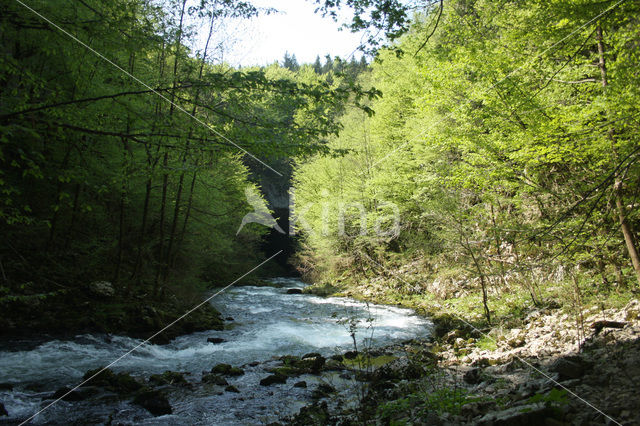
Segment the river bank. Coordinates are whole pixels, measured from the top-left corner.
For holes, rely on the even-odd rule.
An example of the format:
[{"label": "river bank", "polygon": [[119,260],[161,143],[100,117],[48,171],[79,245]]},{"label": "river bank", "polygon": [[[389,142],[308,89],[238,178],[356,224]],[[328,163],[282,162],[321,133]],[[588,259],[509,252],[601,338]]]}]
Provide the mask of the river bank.
[{"label": "river bank", "polygon": [[[198,297],[178,297],[168,294],[158,298],[147,294],[129,294],[115,288],[109,281],[92,282],[84,288],[68,291],[62,291],[44,296],[36,294],[31,296],[13,299],[4,298],[0,304],[3,314],[0,320],[0,337],[5,340],[23,339],[44,341],[52,339],[63,339],[86,333],[98,333],[119,334],[139,338],[146,338],[160,330],[197,304]],[[224,326],[224,321],[219,311],[207,303],[190,315],[154,338],[153,343],[166,343],[178,336],[196,331],[209,330],[221,330]]]},{"label": "river bank", "polygon": [[[477,296],[467,293],[441,298],[404,293],[387,281],[376,279],[374,283],[364,281],[336,286],[321,284],[309,287],[306,292],[346,295],[375,303],[391,303],[415,309],[428,316],[435,324],[433,339],[406,344],[404,361],[397,361],[373,375],[358,409],[345,412],[318,411],[336,424],[360,424],[374,422],[385,424],[458,424],[510,425],[531,424],[640,424],[640,397],[636,391],[640,378],[640,303],[636,300],[627,301],[624,305],[604,308],[602,304],[586,303],[577,310],[549,298],[539,306],[519,304],[515,310],[514,301],[522,301],[522,295],[493,294],[491,302],[497,313],[490,325],[482,315],[482,307]],[[292,424],[304,424],[294,418]]]}]

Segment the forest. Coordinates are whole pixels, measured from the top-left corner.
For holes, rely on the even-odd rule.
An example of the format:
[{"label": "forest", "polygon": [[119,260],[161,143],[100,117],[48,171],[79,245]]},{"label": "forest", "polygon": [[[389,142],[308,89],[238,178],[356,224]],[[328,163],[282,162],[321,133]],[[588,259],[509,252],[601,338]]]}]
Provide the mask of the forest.
[{"label": "forest", "polygon": [[[221,333],[256,322],[247,312],[257,316],[298,296],[315,307],[345,297],[363,307],[343,314],[322,312],[322,322],[339,328],[347,341],[333,358],[323,351],[331,344],[277,347],[283,328],[271,338],[283,365],[265,367],[277,385],[299,375],[348,370],[353,373],[345,392],[357,395],[357,407],[338,410],[320,402],[342,388],[336,383],[315,389],[312,403],[295,415],[284,411],[237,419],[198,417],[203,424],[262,424],[285,418],[287,424],[539,424],[620,424],[636,421],[639,406],[631,384],[640,377],[638,361],[640,255],[640,4],[634,0],[415,0],[313,0],[317,13],[364,35],[361,58],[319,57],[313,63],[299,63],[294,53],[265,66],[234,66],[225,61],[225,25],[278,12],[240,0],[56,0],[40,1],[0,0],[0,310],[0,353],[9,361],[14,338],[72,340],[80,335],[123,336],[170,347],[193,333]],[[418,335],[402,348],[379,326],[389,348],[364,350],[375,341],[355,337],[373,327],[369,304],[399,306],[433,322],[433,341]],[[73,378],[93,381],[157,415],[171,414],[135,401],[152,394],[154,403],[176,383],[167,374],[192,368],[189,364],[167,365],[165,375],[145,383],[131,370],[97,369]],[[520,400],[508,386],[487,394],[480,385],[506,382],[513,369],[539,388]],[[242,225],[258,203],[266,206],[263,213],[284,228],[282,235],[259,224]],[[11,390],[21,383],[0,364],[0,421]],[[246,382],[226,382],[224,369],[203,376],[201,382],[238,390]],[[244,288],[216,305],[212,290],[236,284]],[[617,376],[620,371],[605,368],[626,368],[627,376],[591,387],[591,377]],[[294,286],[265,308],[250,292],[270,298],[282,287]],[[554,389],[533,374],[550,362]],[[241,356],[246,381],[264,371]],[[375,366],[405,356],[413,369]],[[574,394],[603,403],[603,410],[586,408]],[[288,201],[291,211],[273,203],[273,187]],[[304,324],[310,314],[303,306],[288,314]],[[197,334],[207,349],[232,337],[215,334],[214,343]],[[20,424],[37,418],[31,407],[16,419]],[[96,411],[86,422],[104,424],[106,418]],[[630,398],[598,398],[601,389]],[[77,390],[54,393],[55,404]],[[527,402],[514,418],[503,412]],[[121,412],[110,421],[133,421]],[[112,366],[102,358],[90,367]],[[58,425],[60,416],[40,420]],[[581,372],[566,374],[567,363]],[[144,366],[143,374],[163,373]],[[399,313],[381,308],[391,318]]]}]

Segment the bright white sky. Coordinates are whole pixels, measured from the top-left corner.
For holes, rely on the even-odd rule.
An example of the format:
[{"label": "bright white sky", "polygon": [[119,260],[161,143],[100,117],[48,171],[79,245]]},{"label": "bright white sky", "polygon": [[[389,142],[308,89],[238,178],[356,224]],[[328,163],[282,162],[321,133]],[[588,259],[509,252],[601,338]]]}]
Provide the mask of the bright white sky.
[{"label": "bright white sky", "polygon": [[253,0],[253,4],[259,7],[270,7],[278,9],[281,13],[258,17],[248,21],[229,23],[226,32],[237,41],[227,46],[224,60],[233,65],[266,65],[277,61],[281,62],[286,52],[294,54],[299,63],[312,63],[318,54],[324,62],[325,55],[339,56],[347,60],[353,55],[359,60],[362,54],[357,49],[360,44],[362,35],[352,33],[348,30],[339,31],[340,24],[328,17],[324,18],[319,14],[314,13],[316,5],[310,0]]}]

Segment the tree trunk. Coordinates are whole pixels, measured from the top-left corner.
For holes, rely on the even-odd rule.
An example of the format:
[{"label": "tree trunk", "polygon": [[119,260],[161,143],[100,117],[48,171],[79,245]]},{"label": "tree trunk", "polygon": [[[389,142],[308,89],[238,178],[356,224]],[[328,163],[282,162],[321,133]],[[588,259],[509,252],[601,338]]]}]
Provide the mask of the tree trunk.
[{"label": "tree trunk", "polygon": [[[167,258],[164,252],[164,226],[166,205],[168,184],[168,151],[165,151],[163,162],[164,168],[161,207],[160,230],[159,264],[157,269],[154,288],[154,296],[158,296],[162,291],[162,285],[161,280],[163,273],[167,267],[166,262]],[[169,117],[171,118],[175,110],[175,97],[176,91],[180,48],[181,42],[186,4],[186,0],[182,1],[178,31],[178,33],[175,44],[174,53],[175,57],[173,71],[173,79],[170,102]]]},{"label": "tree trunk", "polygon": [[[623,182],[620,173],[616,172],[614,178],[613,191],[618,217],[618,221],[622,231],[627,251],[634,269],[638,283],[640,284],[640,256],[634,242],[634,233],[631,226],[627,220],[625,208],[623,201]],[[596,28],[596,36],[598,48],[599,60],[599,66],[601,73],[603,90],[604,88],[605,92],[608,85],[608,79],[604,51],[603,34],[601,25],[599,22]],[[617,150],[615,130],[612,127],[608,133],[615,167],[620,162]]]},{"label": "tree trunk", "polygon": [[[166,281],[169,276],[169,271],[172,263],[171,260],[173,256],[173,248],[175,243],[177,226],[179,220],[180,206],[182,199],[183,188],[185,176],[185,172],[190,146],[189,141],[193,133],[193,128],[190,128],[182,157],[182,170],[180,175],[176,194],[174,212],[169,238],[168,246],[164,263],[164,270],[163,277]],[[206,62],[208,48],[213,32],[213,26],[216,15],[212,15],[207,39],[205,45],[198,74],[198,79],[202,78],[203,73]],[[190,115],[194,116],[197,112],[197,104],[200,93],[200,89],[196,89],[194,96],[194,104]],[[195,183],[195,176],[192,183]],[[191,190],[193,195],[193,185]]]}]

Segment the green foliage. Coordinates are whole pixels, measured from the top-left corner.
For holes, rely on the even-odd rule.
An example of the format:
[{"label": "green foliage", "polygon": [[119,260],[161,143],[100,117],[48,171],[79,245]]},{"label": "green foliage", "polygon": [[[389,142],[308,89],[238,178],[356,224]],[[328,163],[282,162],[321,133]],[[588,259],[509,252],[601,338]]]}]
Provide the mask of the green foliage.
[{"label": "green foliage", "polygon": [[[603,292],[625,288],[640,279],[640,269],[633,269],[630,258],[637,249],[637,230],[640,225],[638,198],[640,191],[639,77],[629,62],[639,57],[637,4],[627,2],[608,5],[587,0],[547,2],[537,1],[457,1],[444,2],[443,12],[422,1],[425,12],[416,16],[393,47],[415,54],[397,56],[395,49],[380,50],[370,73],[360,74],[360,84],[380,90],[384,95],[366,104],[376,112],[372,117],[349,108],[341,118],[344,131],[329,140],[329,146],[346,153],[338,158],[318,155],[299,163],[295,171],[296,206],[310,226],[303,239],[298,265],[310,277],[326,281],[351,277],[356,280],[386,273],[382,266],[426,260],[435,276],[454,268],[462,272],[456,290],[481,289],[485,315],[489,320],[491,294],[521,288],[536,305],[544,303],[542,283],[562,281],[574,270],[587,280],[586,287],[601,286]],[[399,233],[382,237],[370,225],[385,215],[380,205],[395,205],[400,219]],[[354,209],[345,220],[346,234],[335,233],[338,206],[357,203],[367,210],[366,225]],[[383,2],[346,2],[363,11],[398,6]],[[322,2],[330,11],[338,2]],[[603,30],[603,41],[599,43],[598,28]],[[440,21],[432,36],[435,20]]]},{"label": "green foliage", "polygon": [[467,404],[480,401],[481,399],[472,395],[465,388],[456,388],[442,387],[429,392],[422,392],[412,393],[403,398],[397,400],[384,403],[378,409],[377,416],[385,421],[390,421],[390,424],[410,424],[414,421],[426,418],[429,412],[434,412],[439,414],[448,413],[455,415],[460,414],[461,408]]},{"label": "green foliage", "polygon": [[[341,128],[335,118],[350,95],[363,99],[375,96],[340,77],[316,74],[310,66],[298,66],[236,69],[212,59],[211,49],[196,49],[203,41],[194,28],[215,28],[224,18],[248,18],[262,12],[245,1],[216,0],[191,3],[179,0],[156,3],[140,0],[70,2],[55,0],[32,5],[37,12],[101,54],[101,58],[17,2],[3,1],[0,32],[4,48],[0,55],[0,289],[5,300],[51,294],[56,291],[84,290],[92,280],[113,281],[118,296],[191,297],[192,292],[233,279],[259,262],[261,237],[267,228],[248,227],[236,236],[242,217],[252,209],[245,200],[245,188],[259,189],[253,177],[263,161],[271,165],[293,156],[304,158],[319,152],[330,153],[325,140]],[[21,284],[26,282],[36,283],[26,291]]]}]

